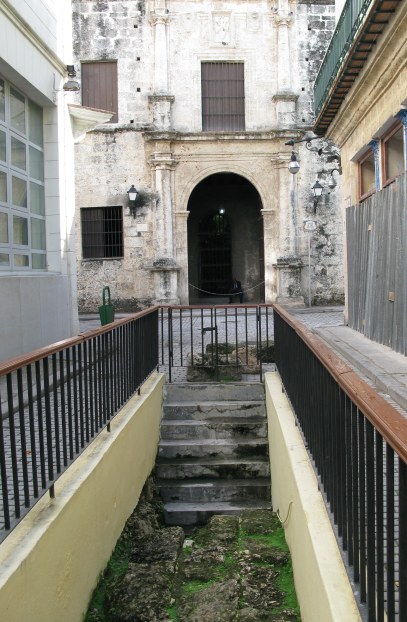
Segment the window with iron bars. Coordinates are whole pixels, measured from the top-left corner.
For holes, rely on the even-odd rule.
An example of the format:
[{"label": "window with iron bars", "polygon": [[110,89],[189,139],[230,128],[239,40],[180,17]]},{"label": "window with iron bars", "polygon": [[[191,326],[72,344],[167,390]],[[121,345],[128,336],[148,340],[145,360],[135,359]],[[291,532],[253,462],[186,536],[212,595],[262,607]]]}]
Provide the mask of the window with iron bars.
[{"label": "window with iron bars", "polygon": [[81,208],[82,255],[82,259],[119,258],[123,257],[123,229],[122,206],[115,206],[111,207]]},{"label": "window with iron bars", "polygon": [[245,125],[244,67],[244,63],[240,62],[220,62],[201,62],[202,120],[202,131],[245,131]]}]

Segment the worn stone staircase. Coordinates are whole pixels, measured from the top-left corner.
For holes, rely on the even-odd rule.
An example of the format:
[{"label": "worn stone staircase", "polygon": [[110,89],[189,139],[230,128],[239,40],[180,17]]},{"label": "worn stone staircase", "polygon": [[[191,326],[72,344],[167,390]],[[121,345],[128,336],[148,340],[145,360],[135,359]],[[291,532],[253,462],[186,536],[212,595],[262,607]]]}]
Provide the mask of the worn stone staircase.
[{"label": "worn stone staircase", "polygon": [[196,384],[187,383],[165,385],[164,415],[161,427],[161,437],[156,468],[156,476],[160,494],[164,502],[166,523],[172,525],[188,525],[203,524],[212,514],[237,514],[247,508],[269,508],[271,504],[267,430],[263,385],[258,383]]}]

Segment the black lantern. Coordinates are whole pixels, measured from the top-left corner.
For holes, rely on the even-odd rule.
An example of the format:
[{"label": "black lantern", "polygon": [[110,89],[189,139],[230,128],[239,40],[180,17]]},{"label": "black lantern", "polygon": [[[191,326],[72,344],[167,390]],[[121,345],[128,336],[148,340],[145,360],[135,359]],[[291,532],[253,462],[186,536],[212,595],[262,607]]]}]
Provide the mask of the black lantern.
[{"label": "black lantern", "polygon": [[319,200],[322,195],[323,190],[323,186],[319,183],[318,179],[317,179],[312,187],[312,189],[314,200],[314,213],[316,213],[316,208]]}]

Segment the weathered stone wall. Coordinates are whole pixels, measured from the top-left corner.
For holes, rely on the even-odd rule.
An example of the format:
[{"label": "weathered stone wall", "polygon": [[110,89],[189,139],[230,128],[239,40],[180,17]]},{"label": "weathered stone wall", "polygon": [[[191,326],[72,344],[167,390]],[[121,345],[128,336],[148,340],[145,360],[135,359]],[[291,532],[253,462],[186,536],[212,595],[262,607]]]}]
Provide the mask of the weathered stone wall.
[{"label": "weathered stone wall", "polygon": [[[295,178],[286,170],[292,150],[284,144],[291,136],[300,138],[312,125],[312,81],[334,24],[334,6],[332,2],[248,0],[244,2],[206,0],[199,2],[180,0],[153,0],[140,1],[74,2],[74,48],[77,66],[81,61],[108,59],[118,61],[119,124],[104,124],[91,133],[76,147],[78,255],[81,259],[80,207],[123,205],[124,258],[116,260],[79,260],[79,300],[81,310],[95,310],[100,302],[101,287],[109,283],[117,308],[132,309],[152,302],[188,302],[188,200],[195,186],[212,173],[232,172],[241,175],[253,185],[261,197],[264,235],[264,273],[266,301],[301,302],[308,296],[308,268],[308,239],[303,230],[303,220],[312,216],[311,186],[319,173],[324,180],[336,162],[310,153],[299,145],[301,170]],[[212,60],[238,61],[245,63],[245,132],[201,133],[201,100],[200,63]],[[335,192],[321,200],[316,217],[318,228],[312,242],[312,298],[319,304],[341,301],[342,297],[342,226]],[[132,182],[138,189],[157,194],[158,199],[138,211],[135,219],[130,215],[126,193]]]}]

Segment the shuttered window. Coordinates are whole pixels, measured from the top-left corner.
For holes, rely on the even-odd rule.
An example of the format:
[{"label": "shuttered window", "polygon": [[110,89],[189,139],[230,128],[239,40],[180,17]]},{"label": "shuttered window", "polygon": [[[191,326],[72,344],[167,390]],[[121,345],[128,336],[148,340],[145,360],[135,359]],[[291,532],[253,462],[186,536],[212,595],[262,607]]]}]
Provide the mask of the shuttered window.
[{"label": "shuttered window", "polygon": [[87,208],[81,208],[82,249],[82,253],[83,259],[114,258],[118,258],[123,256],[123,237],[122,206],[115,206],[113,207]]},{"label": "shuttered window", "polygon": [[202,131],[237,131],[245,129],[244,77],[244,64],[233,62],[203,62],[201,66],[202,112]]},{"label": "shuttered window", "polygon": [[85,106],[102,110],[111,111],[115,113],[110,120],[112,122],[118,122],[118,97],[117,74],[117,61],[102,61],[100,62],[90,62],[82,63],[81,70],[81,80],[82,104]]}]

